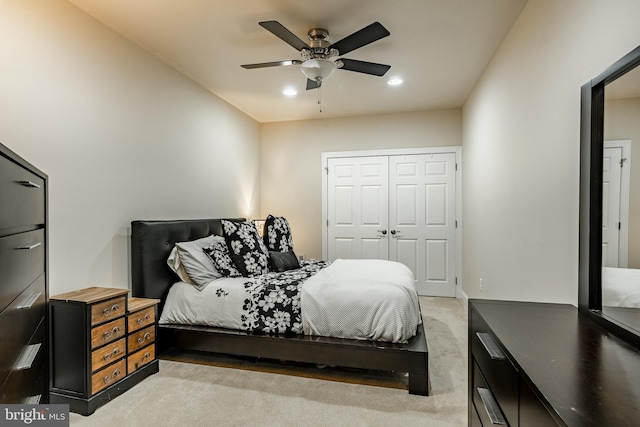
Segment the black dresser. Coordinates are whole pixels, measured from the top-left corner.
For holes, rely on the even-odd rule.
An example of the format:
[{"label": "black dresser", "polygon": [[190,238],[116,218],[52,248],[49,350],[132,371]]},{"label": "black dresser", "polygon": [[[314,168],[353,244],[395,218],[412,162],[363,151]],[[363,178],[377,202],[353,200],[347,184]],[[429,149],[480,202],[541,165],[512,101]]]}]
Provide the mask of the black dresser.
[{"label": "black dresser", "polygon": [[640,419],[640,350],[631,346],[579,313],[576,307],[570,305],[479,300],[469,300],[469,426],[490,426],[494,424],[537,427],[552,426],[600,427],[607,426],[637,426]]},{"label": "black dresser", "polygon": [[47,308],[48,303],[47,216],[47,175],[36,168],[4,146],[0,144],[0,273],[3,277],[0,281],[0,403],[48,403],[49,375],[48,325]]}]

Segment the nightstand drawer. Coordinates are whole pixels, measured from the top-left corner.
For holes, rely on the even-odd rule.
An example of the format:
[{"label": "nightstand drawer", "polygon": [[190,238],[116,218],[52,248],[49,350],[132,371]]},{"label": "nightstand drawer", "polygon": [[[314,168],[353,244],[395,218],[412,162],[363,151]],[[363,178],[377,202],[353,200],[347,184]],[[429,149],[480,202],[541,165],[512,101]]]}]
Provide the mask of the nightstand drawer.
[{"label": "nightstand drawer", "polygon": [[0,155],[0,193],[3,201],[0,205],[0,229],[5,229],[37,224],[45,224],[45,184],[44,180],[23,167]]},{"label": "nightstand drawer", "polygon": [[[473,357],[486,381],[488,386],[502,410],[508,422],[517,424],[518,416],[518,373],[495,337],[478,318],[474,311],[471,318],[471,325],[472,331],[470,337]],[[482,409],[478,408],[479,414]]]},{"label": "nightstand drawer", "polygon": [[122,379],[126,376],[126,360],[123,359],[116,363],[108,366],[92,375],[92,394],[95,394],[101,390],[113,384]]},{"label": "nightstand drawer", "polygon": [[111,322],[95,327],[91,331],[91,349],[95,348],[116,340],[124,336],[126,331],[125,328],[125,318],[121,318]]},{"label": "nightstand drawer", "polygon": [[125,356],[126,354],[126,341],[124,338],[120,340],[102,347],[92,352],[91,372],[95,371]]},{"label": "nightstand drawer", "polygon": [[2,281],[0,287],[0,311],[8,305],[28,286],[42,274],[45,270],[45,249],[44,230],[37,230],[0,238],[0,272],[2,272]]},{"label": "nightstand drawer", "polygon": [[137,332],[133,333],[128,336],[128,352],[132,353],[145,346],[155,341],[155,324]]},{"label": "nightstand drawer", "polygon": [[91,324],[94,325],[117,318],[124,315],[126,309],[125,304],[125,298],[123,295],[122,297],[114,298],[91,306]]},{"label": "nightstand drawer", "polygon": [[155,306],[133,313],[128,316],[128,327],[129,333],[136,331],[147,326],[155,323]]},{"label": "nightstand drawer", "polygon": [[155,358],[155,345],[152,344],[133,354],[128,358],[128,374],[130,374],[136,370],[156,359]]}]

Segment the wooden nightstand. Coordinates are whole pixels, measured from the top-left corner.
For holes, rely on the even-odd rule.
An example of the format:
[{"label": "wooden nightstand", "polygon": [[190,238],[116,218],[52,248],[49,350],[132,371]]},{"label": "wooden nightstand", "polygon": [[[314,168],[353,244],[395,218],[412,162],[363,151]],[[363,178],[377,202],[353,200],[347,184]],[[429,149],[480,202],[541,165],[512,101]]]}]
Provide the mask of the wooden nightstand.
[{"label": "wooden nightstand", "polygon": [[94,412],[96,408],[126,391],[148,376],[159,371],[158,362],[155,357],[156,311],[159,300],[140,298],[128,298],[126,289],[92,287],[51,297],[50,302],[51,337],[51,403],[69,404],[72,412],[88,415]]}]

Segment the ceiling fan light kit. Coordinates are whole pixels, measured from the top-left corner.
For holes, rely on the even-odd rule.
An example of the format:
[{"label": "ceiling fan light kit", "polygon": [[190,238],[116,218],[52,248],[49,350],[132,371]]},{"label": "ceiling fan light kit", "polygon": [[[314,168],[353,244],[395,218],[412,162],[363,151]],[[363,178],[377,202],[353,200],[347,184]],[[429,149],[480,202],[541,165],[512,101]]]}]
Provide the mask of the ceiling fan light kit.
[{"label": "ceiling fan light kit", "polygon": [[340,69],[377,76],[382,76],[390,69],[389,65],[368,62],[338,57],[390,35],[389,31],[377,21],[333,44],[329,42],[329,33],[326,29],[314,28],[308,31],[308,42],[303,41],[277,21],[263,21],[258,24],[293,47],[301,53],[302,60],[289,60],[240,65],[246,69],[262,68],[277,66],[299,65],[302,72],[307,78],[306,90],[320,88],[323,81],[330,77],[336,69]]},{"label": "ceiling fan light kit", "polygon": [[329,77],[342,63],[338,61],[335,62],[327,59],[320,59],[310,59],[305,61],[300,65],[302,73],[309,79],[320,83]]}]

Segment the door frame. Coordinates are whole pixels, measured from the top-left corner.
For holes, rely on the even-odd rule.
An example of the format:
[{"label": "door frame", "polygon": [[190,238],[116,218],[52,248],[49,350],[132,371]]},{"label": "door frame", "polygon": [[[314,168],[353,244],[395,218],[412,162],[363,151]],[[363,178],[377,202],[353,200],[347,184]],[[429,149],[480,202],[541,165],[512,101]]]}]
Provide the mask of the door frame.
[{"label": "door frame", "polygon": [[620,184],[620,225],[618,245],[618,264],[619,268],[628,268],[628,249],[629,227],[629,215],[630,179],[631,151],[632,144],[631,140],[610,140],[603,143],[603,148],[620,148],[622,153],[622,158],[627,167],[621,167]]},{"label": "door frame", "polygon": [[455,214],[457,227],[455,242],[456,246],[455,253],[455,266],[456,278],[455,282],[456,290],[456,298],[463,298],[462,257],[462,237],[463,233],[462,212],[462,146],[448,146],[446,147],[433,147],[398,149],[363,150],[359,151],[327,152],[322,153],[322,253],[323,259],[328,259],[328,242],[327,238],[328,232],[327,222],[328,218],[327,202],[328,192],[328,165],[329,159],[338,158],[379,156],[414,155],[426,154],[455,153],[456,170],[455,175],[456,182],[455,189],[455,196],[456,210]]}]

